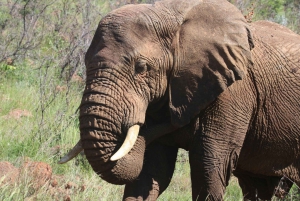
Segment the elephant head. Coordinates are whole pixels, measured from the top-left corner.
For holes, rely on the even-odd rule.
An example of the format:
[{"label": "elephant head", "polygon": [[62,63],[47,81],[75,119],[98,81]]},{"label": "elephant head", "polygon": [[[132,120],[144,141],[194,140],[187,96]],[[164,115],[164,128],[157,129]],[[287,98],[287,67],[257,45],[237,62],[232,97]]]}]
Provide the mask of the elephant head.
[{"label": "elephant head", "polygon": [[91,166],[106,181],[116,184],[123,184],[136,179],[142,169],[144,152],[146,147],[146,143],[143,137],[139,135],[139,127],[143,125],[148,114],[159,114],[163,108],[168,108],[169,112],[166,116],[174,127],[178,128],[187,124],[232,83],[243,78],[252,64],[251,58],[252,38],[246,22],[242,14],[232,5],[225,0],[192,0],[188,1],[174,0],[166,0],[150,5],[145,4],[124,6],[110,13],[101,20],[85,58],[87,79],[85,89],[80,107],[80,121],[81,145]]}]

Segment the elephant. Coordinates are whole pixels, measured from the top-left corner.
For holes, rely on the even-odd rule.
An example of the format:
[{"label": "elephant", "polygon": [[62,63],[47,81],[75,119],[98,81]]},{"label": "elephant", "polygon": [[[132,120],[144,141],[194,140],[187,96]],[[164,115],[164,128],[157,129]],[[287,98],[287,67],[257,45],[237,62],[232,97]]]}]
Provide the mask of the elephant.
[{"label": "elephant", "polygon": [[293,183],[300,185],[300,143],[300,36],[281,25],[267,21],[247,22],[239,10],[226,0],[164,0],[149,4],[126,5],[113,11],[101,19],[90,46],[85,56],[86,74],[86,84],[80,106],[80,141],[59,163],[66,162],[83,150],[93,170],[103,179],[112,184],[125,185],[123,200],[156,200],[168,186],[173,175],[178,149],[182,148],[189,152],[193,200],[222,200],[227,185],[232,174],[237,177],[246,200],[270,199],[283,178],[288,178],[284,190],[288,191]]}]

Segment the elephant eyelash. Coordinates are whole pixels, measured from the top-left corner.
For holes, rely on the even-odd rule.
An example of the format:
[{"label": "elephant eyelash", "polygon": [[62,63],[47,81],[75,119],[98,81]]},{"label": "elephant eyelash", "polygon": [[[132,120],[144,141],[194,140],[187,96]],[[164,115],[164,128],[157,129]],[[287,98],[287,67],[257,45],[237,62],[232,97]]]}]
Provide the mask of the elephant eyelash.
[{"label": "elephant eyelash", "polygon": [[128,58],[130,57],[123,56],[123,58],[125,62],[125,64],[129,65],[132,64],[132,59]]}]

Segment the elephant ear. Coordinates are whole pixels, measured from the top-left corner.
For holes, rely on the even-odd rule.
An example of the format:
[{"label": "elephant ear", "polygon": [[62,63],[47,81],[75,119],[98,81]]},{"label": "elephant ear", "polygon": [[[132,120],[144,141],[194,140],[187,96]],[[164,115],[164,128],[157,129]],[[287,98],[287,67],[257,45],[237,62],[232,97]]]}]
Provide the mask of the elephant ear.
[{"label": "elephant ear", "polygon": [[240,11],[227,1],[203,0],[201,3],[195,6],[186,14],[185,18],[176,33],[173,40],[174,56],[174,70],[170,80],[169,89],[169,94],[170,102],[169,102],[172,124],[176,126],[181,127],[187,124],[198,114],[213,101],[236,80],[241,80],[245,75],[252,64],[251,57],[251,50],[254,46],[248,25]]}]

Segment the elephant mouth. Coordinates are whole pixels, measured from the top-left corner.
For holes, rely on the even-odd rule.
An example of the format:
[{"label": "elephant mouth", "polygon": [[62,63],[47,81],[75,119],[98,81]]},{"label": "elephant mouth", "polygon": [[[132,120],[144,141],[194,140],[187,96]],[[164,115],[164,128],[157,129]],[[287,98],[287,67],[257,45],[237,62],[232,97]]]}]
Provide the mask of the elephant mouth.
[{"label": "elephant mouth", "polygon": [[[134,125],[129,128],[125,139],[122,145],[118,151],[109,159],[112,161],[116,161],[122,158],[130,152],[134,145],[137,139],[139,133],[140,127],[139,125]],[[83,149],[82,144],[80,139],[75,146],[63,157],[62,157],[58,163],[58,164],[62,164],[67,162],[71,160],[79,154]]]},{"label": "elephant mouth", "polygon": [[140,127],[139,125],[135,125],[129,128],[125,139],[122,145],[118,151],[110,158],[111,161],[115,161],[120,159],[126,155],[128,154],[128,153],[133,147],[137,139],[139,133]]},{"label": "elephant mouth", "polygon": [[[76,156],[85,148],[85,153],[88,160],[94,170],[101,178],[110,183],[115,184],[121,185],[126,183],[131,182],[137,178],[141,171],[143,166],[144,160],[144,153],[148,144],[160,137],[177,129],[173,127],[170,123],[165,123],[167,124],[154,125],[140,130],[140,126],[136,125],[132,126],[128,129],[127,134],[123,143],[119,150],[113,154],[112,152],[109,153],[104,151],[96,152],[92,149],[85,147],[85,141],[79,140],[78,142],[58,163],[62,164],[67,162]],[[88,143],[88,146],[92,146],[94,147],[93,143]],[[103,153],[108,157],[102,157]]]},{"label": "elephant mouth", "polygon": [[[131,150],[136,142],[137,139],[139,134],[140,127],[139,125],[135,125],[129,128],[125,139],[122,145],[118,151],[110,158],[111,161],[115,161],[120,159],[127,155]],[[174,131],[178,129],[174,127],[171,124],[167,123],[151,127],[146,130],[142,130],[141,132],[141,136],[143,136],[146,144],[147,145],[151,142],[160,137],[166,134]],[[67,162],[71,160],[79,154],[83,149],[82,144],[80,139],[75,146],[63,157],[62,157],[58,163],[58,164],[62,164]]]}]

